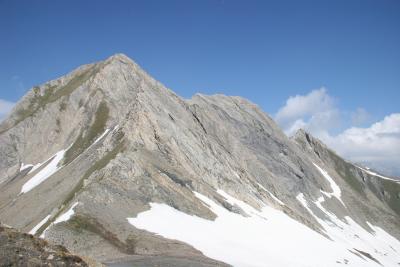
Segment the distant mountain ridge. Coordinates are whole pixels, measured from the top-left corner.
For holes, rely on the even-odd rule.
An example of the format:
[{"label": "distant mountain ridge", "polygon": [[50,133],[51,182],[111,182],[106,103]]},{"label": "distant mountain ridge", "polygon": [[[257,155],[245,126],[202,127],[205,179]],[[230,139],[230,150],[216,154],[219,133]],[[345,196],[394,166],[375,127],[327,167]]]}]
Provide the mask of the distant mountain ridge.
[{"label": "distant mountain ridge", "polygon": [[354,164],[363,168],[364,169],[372,172],[382,176],[398,180],[400,181],[400,176],[394,169],[394,171],[381,165],[376,165],[369,163],[359,162],[355,162]]},{"label": "distant mountain ridge", "polygon": [[400,184],[345,161],[307,132],[300,130],[289,139],[271,118],[254,104],[243,98],[220,95],[209,96],[198,94],[186,101],[154,79],[124,54],[117,54],[101,62],[85,65],[62,77],[33,88],[17,104],[9,116],[0,125],[0,221],[64,246],[74,253],[104,262],[128,262],[132,264],[162,264],[176,266],[335,266],[342,264],[353,266],[398,266],[400,257]]}]

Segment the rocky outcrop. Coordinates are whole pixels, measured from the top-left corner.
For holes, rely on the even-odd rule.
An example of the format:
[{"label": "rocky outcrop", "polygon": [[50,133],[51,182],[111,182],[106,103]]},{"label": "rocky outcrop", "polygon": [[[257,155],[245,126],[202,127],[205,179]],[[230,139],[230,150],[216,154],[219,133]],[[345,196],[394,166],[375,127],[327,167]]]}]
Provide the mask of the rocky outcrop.
[{"label": "rocky outcrop", "polygon": [[70,254],[67,249],[62,246],[50,244],[46,241],[29,234],[19,232],[15,229],[1,225],[0,228],[0,266],[89,266],[81,257]]}]

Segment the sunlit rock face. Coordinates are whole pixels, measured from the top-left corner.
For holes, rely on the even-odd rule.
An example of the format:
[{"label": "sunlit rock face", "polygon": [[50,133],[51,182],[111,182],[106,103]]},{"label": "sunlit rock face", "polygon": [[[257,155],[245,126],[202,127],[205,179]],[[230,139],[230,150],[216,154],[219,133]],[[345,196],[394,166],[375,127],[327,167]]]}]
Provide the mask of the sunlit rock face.
[{"label": "sunlit rock face", "polygon": [[335,266],[340,263],[352,266],[396,266],[400,255],[400,212],[399,183],[370,172],[343,160],[318,140],[301,130],[290,140],[270,117],[254,104],[240,97],[196,95],[186,101],[152,78],[135,63],[124,55],[118,54],[100,62],[83,66],[63,77],[33,88],[22,98],[8,118],[0,124],[0,221],[67,247],[70,251],[105,262],[139,262],[145,264],[155,262],[180,266],[222,266],[228,264],[236,266]]}]

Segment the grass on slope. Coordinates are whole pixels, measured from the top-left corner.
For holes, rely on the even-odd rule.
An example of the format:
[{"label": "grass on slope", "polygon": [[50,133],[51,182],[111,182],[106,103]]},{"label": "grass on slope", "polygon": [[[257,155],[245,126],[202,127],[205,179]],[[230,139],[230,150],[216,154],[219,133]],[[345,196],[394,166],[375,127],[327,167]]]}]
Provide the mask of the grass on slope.
[{"label": "grass on slope", "polygon": [[[378,185],[376,185],[370,181],[367,182],[367,186],[378,198],[387,203],[388,206],[400,216],[400,184],[394,181],[378,178],[380,177],[374,177],[378,180]],[[350,186],[358,192],[360,192],[362,196],[366,196],[364,190],[366,186],[358,179],[357,179],[353,173],[357,169],[351,164],[346,162],[332,152],[329,151],[331,157],[334,161],[337,172],[341,175]]]},{"label": "grass on slope", "polygon": [[82,131],[76,140],[71,147],[65,154],[64,160],[63,164],[67,165],[71,162],[92,144],[98,136],[102,134],[106,129],[106,124],[109,117],[109,108],[105,102],[101,102],[97,109],[93,123],[85,133]]},{"label": "grass on slope", "polygon": [[336,170],[352,188],[358,192],[362,194],[361,195],[365,197],[364,187],[365,187],[362,182],[357,179],[352,171],[353,170],[354,172],[354,166],[346,162],[334,153],[330,151],[328,151],[331,158],[334,161]]},{"label": "grass on slope", "polygon": [[388,205],[399,215],[400,215],[400,184],[394,181],[387,180],[383,179],[381,179],[381,183],[384,191],[385,193],[385,200]]},{"label": "grass on slope", "polygon": [[123,253],[130,254],[135,254],[136,249],[137,239],[131,236],[123,243],[115,234],[108,230],[100,223],[96,219],[86,215],[75,215],[68,221],[68,225],[78,233],[82,233],[83,231],[87,231],[95,234],[107,241],[114,246]]}]

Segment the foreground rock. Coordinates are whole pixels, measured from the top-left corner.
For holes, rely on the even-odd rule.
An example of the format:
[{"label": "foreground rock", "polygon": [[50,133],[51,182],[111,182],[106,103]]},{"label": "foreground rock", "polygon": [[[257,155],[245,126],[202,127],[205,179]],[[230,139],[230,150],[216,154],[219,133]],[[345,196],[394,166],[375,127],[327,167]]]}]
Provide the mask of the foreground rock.
[{"label": "foreground rock", "polygon": [[83,259],[77,256],[70,254],[67,249],[62,246],[57,246],[49,244],[48,242],[44,240],[25,233],[22,233],[12,228],[0,226],[0,266],[83,266],[81,267],[89,266]]}]

